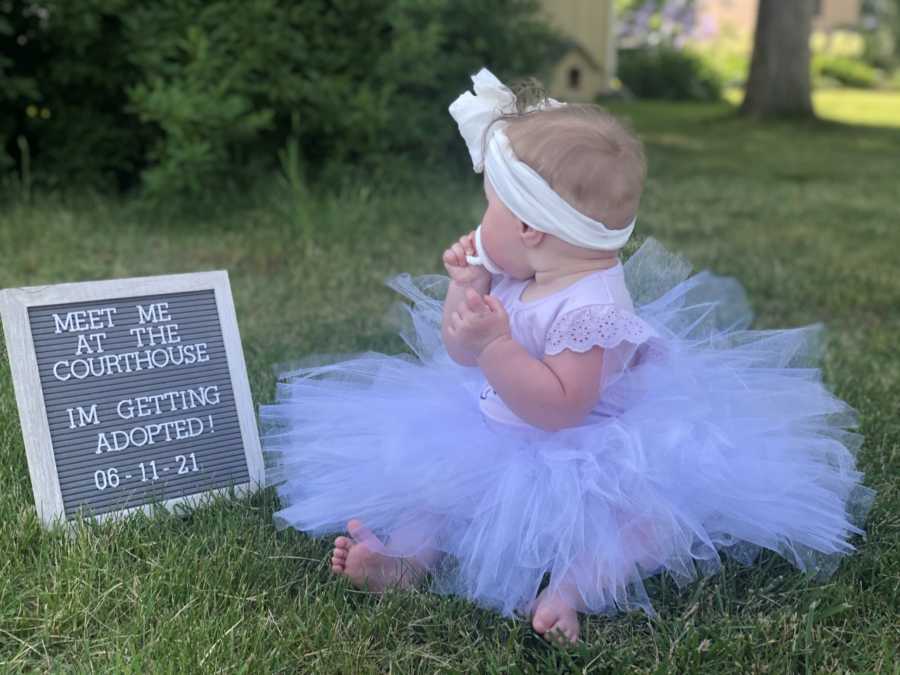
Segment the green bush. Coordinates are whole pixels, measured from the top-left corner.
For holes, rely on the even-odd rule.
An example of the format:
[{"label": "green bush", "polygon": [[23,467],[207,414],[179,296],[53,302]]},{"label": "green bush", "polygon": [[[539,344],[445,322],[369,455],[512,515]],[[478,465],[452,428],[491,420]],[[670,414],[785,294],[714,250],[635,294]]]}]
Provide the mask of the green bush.
[{"label": "green bush", "polygon": [[[10,150],[15,151],[17,139],[22,132],[17,117],[13,111],[21,102],[38,97],[38,89],[36,81],[26,73],[17,72],[8,45],[14,43],[18,36],[18,28],[5,13],[0,13],[0,177],[10,172],[15,164],[10,154]],[[0,12],[7,8],[0,6]]]},{"label": "green bush", "polygon": [[720,99],[722,94],[722,83],[719,77],[705,62],[700,56],[690,51],[665,46],[663,47],[620,50],[619,57],[618,75],[623,84],[637,97],[651,99],[708,101]]},{"label": "green bush", "polygon": [[743,87],[746,83],[749,72],[750,58],[749,54],[729,52],[714,52],[709,54],[703,53],[699,55],[711,71],[715,73],[719,81],[723,87]]},{"label": "green bush", "polygon": [[[65,180],[93,176],[125,186],[140,177],[151,193],[164,196],[176,191],[198,194],[212,185],[238,181],[263,167],[275,167],[278,151],[292,138],[310,175],[325,174],[329,166],[354,164],[371,173],[384,169],[397,154],[422,162],[440,162],[454,156],[462,165],[467,155],[446,106],[471,83],[468,76],[484,65],[504,80],[541,73],[561,54],[562,42],[538,14],[539,0],[497,0],[487,5],[479,0],[88,0],[45,0],[46,19],[36,22],[27,0],[11,0],[0,7],[12,34],[4,37],[0,21],[0,70],[14,63],[10,74],[38,84],[38,89],[0,98],[0,118],[13,120],[0,128],[3,143],[9,148],[12,129],[24,130],[34,151],[34,166]],[[29,22],[31,57],[25,60],[13,36]],[[49,119],[26,116],[28,105],[51,112]]]},{"label": "green bush", "polygon": [[128,103],[125,84],[138,76],[129,60],[129,46],[123,39],[122,18],[132,3],[127,0],[81,0],[77,3],[55,0],[41,2],[42,13],[37,11],[35,3],[24,0],[9,0],[0,4],[0,15],[10,30],[0,36],[0,53],[10,60],[9,76],[32,84],[4,99],[0,94],[0,118],[9,121],[0,130],[6,149],[16,151],[18,135],[26,138],[32,155],[32,170],[35,184],[46,187],[69,185],[126,187],[135,182],[150,135],[126,109]]},{"label": "green bush", "polygon": [[813,56],[813,75],[820,78],[828,78],[846,86],[860,88],[875,88],[879,82],[879,73],[876,69],[862,61],[848,57],[821,54]]}]

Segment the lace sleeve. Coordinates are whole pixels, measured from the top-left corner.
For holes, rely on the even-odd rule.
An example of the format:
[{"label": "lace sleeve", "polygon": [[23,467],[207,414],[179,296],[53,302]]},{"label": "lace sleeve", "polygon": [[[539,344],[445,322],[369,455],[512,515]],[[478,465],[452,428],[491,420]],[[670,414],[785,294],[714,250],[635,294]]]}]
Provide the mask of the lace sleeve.
[{"label": "lace sleeve", "polygon": [[586,352],[596,345],[606,349],[618,346],[621,342],[626,341],[636,345],[641,344],[656,335],[656,331],[647,323],[631,312],[608,304],[604,305],[588,305],[568,311],[556,318],[548,331],[545,342],[545,355],[554,355],[567,348],[579,353]]}]

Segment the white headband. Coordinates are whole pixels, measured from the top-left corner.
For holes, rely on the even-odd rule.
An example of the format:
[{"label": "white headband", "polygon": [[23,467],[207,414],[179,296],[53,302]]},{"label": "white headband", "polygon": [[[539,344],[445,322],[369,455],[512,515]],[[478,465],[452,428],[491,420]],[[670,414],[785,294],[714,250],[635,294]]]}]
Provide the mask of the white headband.
[{"label": "white headband", "polygon": [[[491,127],[491,134],[482,157],[482,145],[487,127],[502,114],[516,113],[516,98],[512,91],[504,85],[485,67],[472,78],[475,95],[468,91],[460,95],[449,107],[450,114],[456,121],[469,150],[475,172],[480,173],[484,170],[497,195],[512,213],[533,228],[555,236],[574,245],[598,250],[613,250],[621,248],[628,240],[634,228],[636,218],[624,229],[612,229],[582,214],[556,193],[538,173],[517,158],[503,129],[506,123],[501,121]],[[550,98],[545,105],[531,106],[526,111],[566,105]]]}]

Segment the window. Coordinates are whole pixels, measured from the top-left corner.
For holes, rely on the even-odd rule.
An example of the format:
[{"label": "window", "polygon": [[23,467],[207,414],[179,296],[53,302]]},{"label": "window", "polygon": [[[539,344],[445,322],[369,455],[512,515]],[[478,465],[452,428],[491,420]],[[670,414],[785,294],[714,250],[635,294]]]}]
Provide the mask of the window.
[{"label": "window", "polygon": [[580,69],[576,67],[571,67],[568,72],[568,84],[570,89],[576,90],[580,88],[581,73]]}]

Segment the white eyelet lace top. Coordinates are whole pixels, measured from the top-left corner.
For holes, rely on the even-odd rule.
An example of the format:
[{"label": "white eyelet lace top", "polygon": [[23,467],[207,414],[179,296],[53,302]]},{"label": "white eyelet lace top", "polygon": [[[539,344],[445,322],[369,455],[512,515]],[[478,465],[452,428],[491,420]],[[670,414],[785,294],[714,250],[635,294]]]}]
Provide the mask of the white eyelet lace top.
[{"label": "white eyelet lace top", "polygon": [[[614,267],[589,274],[566,287],[544,297],[524,302],[520,296],[532,280],[518,280],[503,274],[492,275],[491,294],[500,299],[509,315],[512,336],[535,358],[559,354],[565,349],[582,354],[597,345],[604,349],[604,385],[612,381],[632,356],[637,346],[656,336],[655,330],[634,313],[634,307],[625,282],[623,265],[619,262]],[[493,420],[518,426],[527,425],[507,407],[485,379],[480,396],[480,405],[483,412]]]}]

